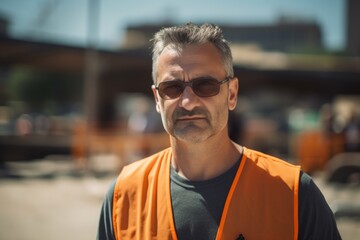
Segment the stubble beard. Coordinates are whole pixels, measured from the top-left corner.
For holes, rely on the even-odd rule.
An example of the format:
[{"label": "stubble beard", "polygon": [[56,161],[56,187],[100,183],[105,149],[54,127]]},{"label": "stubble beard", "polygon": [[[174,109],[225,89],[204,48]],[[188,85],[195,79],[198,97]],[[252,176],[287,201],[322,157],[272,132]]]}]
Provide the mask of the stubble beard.
[{"label": "stubble beard", "polygon": [[[199,143],[204,141],[212,135],[214,129],[212,125],[211,117],[208,111],[204,109],[200,108],[196,108],[190,111],[188,111],[182,108],[179,108],[174,111],[172,118],[172,131],[170,134],[177,139],[193,143]],[[194,115],[203,117],[199,120],[182,121],[178,118],[196,116]]]},{"label": "stubble beard", "polygon": [[210,137],[212,135],[213,129],[211,125],[208,121],[202,120],[200,120],[206,123],[201,123],[202,126],[199,126],[199,124],[190,122],[191,123],[183,124],[175,124],[174,129],[174,135],[177,139],[189,142],[195,143],[199,143],[204,141]]}]

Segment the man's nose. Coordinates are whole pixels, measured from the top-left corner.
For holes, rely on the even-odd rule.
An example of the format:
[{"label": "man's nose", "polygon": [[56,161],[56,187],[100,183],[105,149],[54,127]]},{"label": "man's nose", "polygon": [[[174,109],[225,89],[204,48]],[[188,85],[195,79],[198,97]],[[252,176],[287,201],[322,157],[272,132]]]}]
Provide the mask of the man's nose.
[{"label": "man's nose", "polygon": [[183,93],[180,95],[179,104],[179,105],[185,109],[190,110],[199,105],[199,98],[194,92],[190,86],[186,86],[184,89]]}]

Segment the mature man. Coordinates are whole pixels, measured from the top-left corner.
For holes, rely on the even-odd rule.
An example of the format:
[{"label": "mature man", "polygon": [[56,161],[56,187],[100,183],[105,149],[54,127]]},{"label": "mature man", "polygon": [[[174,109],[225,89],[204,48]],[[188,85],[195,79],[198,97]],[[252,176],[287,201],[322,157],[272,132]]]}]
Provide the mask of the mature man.
[{"label": "mature man", "polygon": [[170,136],[171,147],[154,155],[125,167],[110,188],[106,196],[101,213],[97,239],[205,239],[220,239],[224,240],[241,239],[341,239],[333,215],[324,198],[309,176],[301,172],[299,168],[274,157],[241,146],[229,140],[227,124],[229,112],[237,105],[238,79],[234,76],[231,51],[219,27],[208,24],[201,25],[187,24],[183,26],[165,28],[155,34],[153,53],[153,91],[157,110],[160,114],[165,129]]}]

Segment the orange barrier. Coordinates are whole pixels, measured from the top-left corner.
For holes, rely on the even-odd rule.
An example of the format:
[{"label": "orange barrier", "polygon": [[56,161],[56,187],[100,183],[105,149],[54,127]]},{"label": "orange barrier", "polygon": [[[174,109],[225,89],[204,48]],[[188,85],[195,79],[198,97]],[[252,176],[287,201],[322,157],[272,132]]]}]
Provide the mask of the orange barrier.
[{"label": "orange barrier", "polygon": [[298,134],[297,138],[296,149],[297,158],[299,161],[302,168],[305,172],[312,172],[324,169],[329,159],[336,154],[344,151],[344,141],[342,136],[337,134],[325,134],[320,131],[307,131]]},{"label": "orange barrier", "polygon": [[170,146],[170,140],[167,132],[159,133],[134,134],[128,133],[117,133],[116,131],[110,132],[104,132],[93,129],[87,129],[85,125],[80,123],[74,126],[71,147],[72,157],[81,168],[86,164],[86,159],[90,156],[96,154],[107,153],[116,154],[124,165],[133,159],[129,159],[129,155],[133,153],[144,157]]}]

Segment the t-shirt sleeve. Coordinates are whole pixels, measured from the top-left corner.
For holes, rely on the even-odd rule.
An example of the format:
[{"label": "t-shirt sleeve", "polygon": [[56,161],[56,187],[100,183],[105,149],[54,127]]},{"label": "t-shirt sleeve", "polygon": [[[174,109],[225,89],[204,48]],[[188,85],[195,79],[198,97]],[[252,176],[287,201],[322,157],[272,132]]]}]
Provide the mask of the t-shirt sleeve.
[{"label": "t-shirt sleeve", "polygon": [[299,197],[299,240],[304,239],[321,239],[334,240],[341,239],[336,223],[334,215],[321,192],[312,179],[308,174],[301,172],[300,178]]},{"label": "t-shirt sleeve", "polygon": [[112,213],[113,199],[114,191],[116,183],[115,179],[110,186],[105,196],[105,198],[102,205],[98,227],[97,236],[96,240],[115,240],[115,237],[113,229],[112,218]]}]

